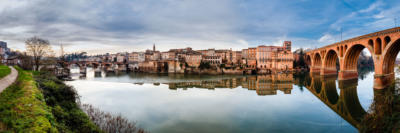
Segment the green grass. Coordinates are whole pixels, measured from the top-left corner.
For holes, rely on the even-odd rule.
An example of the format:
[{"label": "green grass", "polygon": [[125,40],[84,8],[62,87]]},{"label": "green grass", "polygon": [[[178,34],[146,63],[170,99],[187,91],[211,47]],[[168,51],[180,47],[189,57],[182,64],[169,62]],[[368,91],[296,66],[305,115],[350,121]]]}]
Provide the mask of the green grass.
[{"label": "green grass", "polygon": [[51,109],[47,106],[42,93],[37,87],[35,81],[33,80],[32,73],[23,70],[17,67],[19,75],[17,81],[12,85],[3,91],[0,95],[0,131],[19,132],[58,132],[55,126],[56,124],[55,119],[51,112]]},{"label": "green grass", "polygon": [[8,66],[0,65],[0,79],[6,76],[11,73],[11,70]]}]

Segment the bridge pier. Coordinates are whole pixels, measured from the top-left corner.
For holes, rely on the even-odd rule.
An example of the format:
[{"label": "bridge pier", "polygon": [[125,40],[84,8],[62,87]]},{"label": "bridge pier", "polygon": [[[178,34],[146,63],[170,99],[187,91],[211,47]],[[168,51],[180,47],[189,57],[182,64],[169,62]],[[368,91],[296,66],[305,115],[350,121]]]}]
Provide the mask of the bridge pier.
[{"label": "bridge pier", "polygon": [[376,89],[384,89],[388,87],[394,82],[395,78],[395,77],[394,73],[390,73],[392,74],[375,74],[374,77],[374,84],[373,88]]},{"label": "bridge pier", "polygon": [[345,80],[356,79],[358,78],[358,74],[357,70],[340,70],[338,76],[338,80]]},{"label": "bridge pier", "polygon": [[337,71],[336,68],[324,68],[320,70],[320,74],[323,75],[337,75]]},{"label": "bridge pier", "polygon": [[310,73],[320,73],[321,70],[320,67],[316,66],[314,66],[310,68]]}]

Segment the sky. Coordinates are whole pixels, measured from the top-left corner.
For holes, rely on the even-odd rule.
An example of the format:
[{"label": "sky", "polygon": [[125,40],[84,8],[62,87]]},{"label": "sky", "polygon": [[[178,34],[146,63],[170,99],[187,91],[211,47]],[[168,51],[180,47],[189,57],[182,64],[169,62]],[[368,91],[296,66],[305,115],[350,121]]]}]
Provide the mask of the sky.
[{"label": "sky", "polygon": [[369,33],[395,27],[395,17],[400,24],[400,1],[396,0],[379,1],[369,0],[117,0],[0,0],[0,40],[6,41],[11,49],[25,51],[24,40],[34,36],[49,40],[53,48],[57,52],[62,44],[66,53],[86,51],[90,54],[142,51],[151,48],[155,44],[157,50],[166,51],[172,48],[192,47],[194,49],[206,49],[210,48],[239,50],[260,45],[281,45],[285,40],[292,41],[293,49],[302,48],[315,48]]}]

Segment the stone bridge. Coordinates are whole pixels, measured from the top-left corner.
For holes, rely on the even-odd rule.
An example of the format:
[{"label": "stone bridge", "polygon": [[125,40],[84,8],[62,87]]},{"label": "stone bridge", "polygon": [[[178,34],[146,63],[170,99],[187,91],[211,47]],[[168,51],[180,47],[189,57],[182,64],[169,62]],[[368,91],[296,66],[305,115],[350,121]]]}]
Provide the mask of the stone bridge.
[{"label": "stone bridge", "polygon": [[[354,79],[358,77],[357,66],[358,57],[365,47],[370,53],[374,61],[375,75],[374,74],[375,79],[374,88],[377,89],[382,89],[386,87],[392,83],[394,79],[394,70],[396,58],[400,50],[400,26],[395,28],[389,29],[365,35],[346,40],[306,52],[306,61],[312,73],[318,73],[321,75],[333,75],[338,74],[338,79],[343,80]],[[337,73],[336,65],[338,59],[340,69]]]}]

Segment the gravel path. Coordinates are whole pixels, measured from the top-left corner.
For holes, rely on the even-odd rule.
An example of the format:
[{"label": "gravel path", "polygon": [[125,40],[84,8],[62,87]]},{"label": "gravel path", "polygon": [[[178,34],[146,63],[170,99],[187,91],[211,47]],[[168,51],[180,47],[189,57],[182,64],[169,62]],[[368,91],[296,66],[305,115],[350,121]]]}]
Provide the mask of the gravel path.
[{"label": "gravel path", "polygon": [[18,76],[18,72],[14,67],[10,67],[11,69],[11,73],[5,77],[1,79],[0,80],[0,93],[10,85],[16,80]]}]

